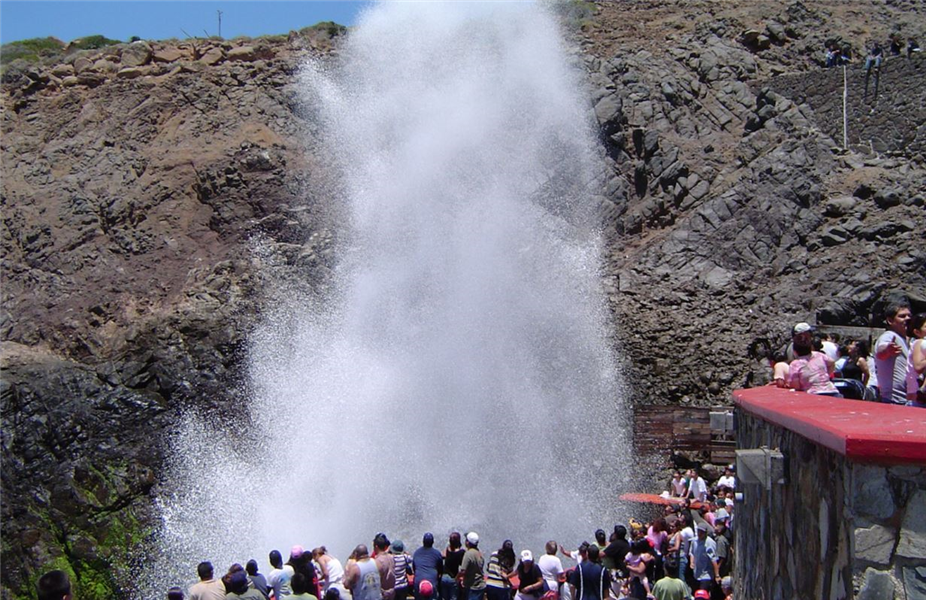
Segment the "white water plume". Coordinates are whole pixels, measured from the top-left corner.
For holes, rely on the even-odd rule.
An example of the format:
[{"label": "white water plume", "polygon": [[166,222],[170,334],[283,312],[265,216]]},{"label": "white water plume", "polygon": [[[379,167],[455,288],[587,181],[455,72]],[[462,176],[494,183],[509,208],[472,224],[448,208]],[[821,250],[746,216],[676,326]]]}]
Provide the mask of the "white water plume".
[{"label": "white water plume", "polygon": [[631,469],[620,376],[609,346],[610,323],[600,285],[600,258],[591,183],[599,166],[581,72],[571,65],[554,18],[540,5],[521,3],[385,3],[366,11],[342,48],[337,68],[306,67],[305,102],[316,119],[338,172],[343,226],[334,291],[321,308],[294,298],[258,328],[251,345],[252,431],[205,431],[201,421],[192,418],[179,436],[171,471],[180,491],[162,499],[165,522],[159,533],[158,584],[192,579],[197,561],[210,558],[221,573],[232,563],[256,557],[265,571],[268,550],[325,545],[343,560],[356,543],[369,543],[379,530],[416,548],[424,531],[433,531],[442,545],[450,530],[478,530],[490,551],[506,538],[538,552],[551,537],[572,546],[615,523],[617,491]]}]

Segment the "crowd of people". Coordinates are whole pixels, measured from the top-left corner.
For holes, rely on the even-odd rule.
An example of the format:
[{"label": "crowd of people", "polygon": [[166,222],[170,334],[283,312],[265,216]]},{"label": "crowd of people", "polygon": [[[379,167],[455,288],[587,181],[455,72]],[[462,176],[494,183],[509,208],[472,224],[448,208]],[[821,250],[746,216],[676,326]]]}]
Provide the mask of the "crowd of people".
[{"label": "crowd of people", "polygon": [[[571,551],[551,539],[537,556],[532,549],[517,550],[510,539],[486,556],[480,547],[480,536],[475,532],[451,532],[442,551],[435,547],[435,535],[425,532],[420,546],[409,555],[402,540],[390,541],[384,532],[374,536],[371,550],[364,544],[357,545],[344,564],[321,546],[309,551],[298,545],[291,548],[287,562],[277,549],[269,552],[269,573],[261,573],[256,559],[234,564],[219,577],[209,561],[197,566],[198,581],[186,590],[176,586],[167,590],[167,600],[410,600],[595,600],[624,599],[689,600],[694,599],[733,600],[732,579],[735,472],[731,465],[711,487],[697,471],[675,472],[664,495],[668,500],[663,514],[645,523],[632,518],[626,526],[618,523],[608,535],[602,528],[594,532],[594,542],[584,541]],[[69,578],[63,571],[50,571],[37,580],[38,600],[72,600]]]},{"label": "crowd of people", "polygon": [[926,313],[911,314],[911,308],[906,300],[898,299],[886,303],[884,313],[886,328],[876,341],[871,352],[867,340],[840,340],[829,334],[815,334],[813,327],[806,323],[797,323],[792,330],[792,341],[787,353],[775,353],[770,358],[775,385],[814,394],[872,400],[909,406],[926,407]]},{"label": "crowd of people", "polygon": [[[850,63],[852,59],[851,49],[848,45],[835,42],[828,42],[825,46],[824,62],[827,68],[845,65]],[[887,47],[890,56],[900,56],[904,51],[908,59],[915,53],[921,51],[919,44],[912,36],[905,41],[898,35],[894,35],[888,40]],[[879,41],[872,41],[868,46],[864,66],[866,71],[879,68],[885,56],[884,46]]]}]

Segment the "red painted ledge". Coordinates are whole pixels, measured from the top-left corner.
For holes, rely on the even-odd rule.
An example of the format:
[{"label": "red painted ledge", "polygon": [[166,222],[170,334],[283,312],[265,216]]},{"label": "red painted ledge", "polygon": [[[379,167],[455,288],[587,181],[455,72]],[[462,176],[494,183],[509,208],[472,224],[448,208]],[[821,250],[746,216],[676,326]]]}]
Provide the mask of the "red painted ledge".
[{"label": "red painted ledge", "polygon": [[733,391],[734,403],[744,411],[768,422],[793,431],[808,439],[833,450],[856,462],[887,464],[926,464],[926,409],[829,397],[782,389],[772,386]]}]

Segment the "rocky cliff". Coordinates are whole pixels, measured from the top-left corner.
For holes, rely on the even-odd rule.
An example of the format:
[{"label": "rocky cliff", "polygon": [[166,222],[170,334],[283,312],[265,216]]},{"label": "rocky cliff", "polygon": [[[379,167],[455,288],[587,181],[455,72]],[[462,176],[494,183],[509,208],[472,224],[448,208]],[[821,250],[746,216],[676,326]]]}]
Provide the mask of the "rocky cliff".
[{"label": "rocky cliff", "polygon": [[[145,42],[71,53],[49,64],[5,69],[2,87],[2,286],[3,598],[28,594],[37,571],[54,564],[71,570],[85,599],[111,595],[151,522],[151,498],[173,422],[189,406],[220,420],[235,418],[247,392],[242,370],[247,335],[284,284],[323,294],[336,242],[331,177],[295,80],[302,61],[336,59],[337,39],[317,31],[268,40]],[[726,403],[731,389],[763,380],[755,348],[780,346],[797,319],[866,326],[888,290],[903,290],[926,310],[923,57],[888,59],[880,74],[878,97],[865,97],[859,61],[849,66],[849,149],[842,147],[842,71],[821,69],[823,42],[836,39],[860,53],[867,38],[885,39],[893,31],[923,37],[926,9],[918,2],[745,3],[680,0],[599,3],[574,37],[588,71],[591,109],[600,125],[605,171],[597,196],[608,240],[604,279],[615,318],[615,341],[628,367],[635,402]]]}]

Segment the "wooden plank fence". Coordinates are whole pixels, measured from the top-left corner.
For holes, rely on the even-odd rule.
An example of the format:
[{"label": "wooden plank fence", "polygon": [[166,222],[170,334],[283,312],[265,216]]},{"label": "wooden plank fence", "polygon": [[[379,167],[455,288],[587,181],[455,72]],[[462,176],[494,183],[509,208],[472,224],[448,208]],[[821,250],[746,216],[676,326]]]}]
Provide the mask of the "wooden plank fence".
[{"label": "wooden plank fence", "polygon": [[692,451],[704,453],[713,464],[726,464],[734,461],[736,444],[732,424],[732,408],[727,407],[717,408],[652,405],[639,405],[634,408],[634,448],[636,453],[644,455],[658,453],[664,453],[674,450]]}]

